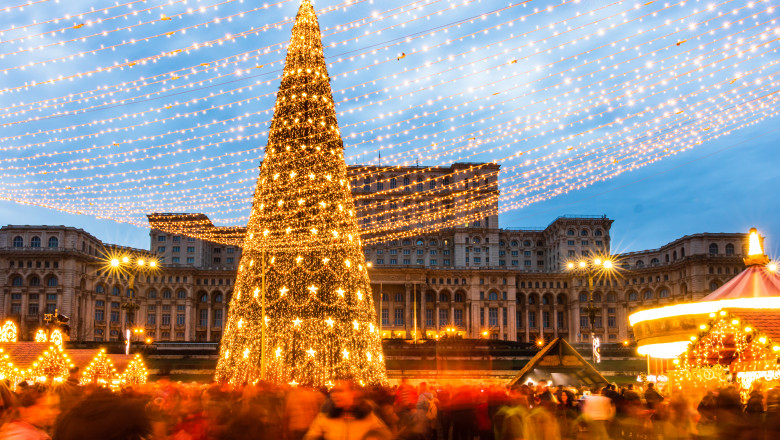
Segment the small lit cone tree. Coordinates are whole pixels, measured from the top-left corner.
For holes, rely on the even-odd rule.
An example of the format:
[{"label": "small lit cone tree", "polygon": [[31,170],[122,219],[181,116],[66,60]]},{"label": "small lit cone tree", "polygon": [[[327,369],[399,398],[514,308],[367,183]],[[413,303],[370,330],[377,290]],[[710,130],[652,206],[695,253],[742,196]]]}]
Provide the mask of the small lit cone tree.
[{"label": "small lit cone tree", "polygon": [[309,0],[303,0],[294,25],[263,162],[258,180],[225,331],[221,343],[216,380],[237,383],[255,382],[261,378],[263,291],[265,295],[265,379],[280,384],[326,386],[339,379],[351,379],[364,384],[385,383],[386,372],[369,280],[343,153],[343,143],[340,135],[325,62],[317,18]]}]

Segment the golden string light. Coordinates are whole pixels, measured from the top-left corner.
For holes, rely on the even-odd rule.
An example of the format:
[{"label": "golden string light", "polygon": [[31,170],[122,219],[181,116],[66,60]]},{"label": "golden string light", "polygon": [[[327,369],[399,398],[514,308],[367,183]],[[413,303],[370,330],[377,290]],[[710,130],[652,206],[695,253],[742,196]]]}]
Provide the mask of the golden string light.
[{"label": "golden string light", "polygon": [[[303,0],[294,25],[264,162],[261,168],[234,291],[221,344],[215,379],[237,384],[267,380],[280,384],[323,386],[339,379],[352,379],[363,384],[383,384],[386,379],[379,332],[373,331],[376,318],[372,297],[360,294],[370,289],[366,263],[362,251],[343,155],[343,146],[336,119],[335,107],[315,100],[314,95],[331,95],[317,18],[309,0]],[[298,201],[291,204],[277,203],[277,192],[291,186],[297,188]],[[290,125],[291,119],[305,107],[309,110],[303,116],[324,124]],[[333,176],[320,182],[308,177],[307,172]],[[300,215],[289,215],[287,208],[306,207]],[[308,100],[286,99],[302,91]],[[276,231],[276,224],[286,222],[285,232]],[[328,200],[319,204],[313,202],[314,198]],[[292,155],[296,160],[281,160]]]},{"label": "golden string light", "polygon": [[[695,111],[702,114],[707,113],[710,100],[726,98],[721,105],[735,105],[735,110],[727,110],[720,116],[729,122],[729,130],[739,128],[739,119],[750,125],[761,118],[747,115],[774,115],[770,107],[747,109],[739,104],[751,94],[763,90],[764,84],[751,84],[752,90],[746,87],[735,88],[722,92],[716,91],[717,83],[705,82],[705,89],[715,92],[709,96],[703,93],[694,101],[689,100],[686,104],[683,117],[666,115],[659,119],[662,108],[654,107],[648,112],[636,112],[637,122],[629,123],[631,116],[620,117],[621,121],[599,125],[599,131],[614,126],[614,130],[602,145],[594,141],[597,130],[584,131],[570,135],[582,138],[577,142],[576,137],[556,139],[552,135],[556,133],[564,133],[577,124],[587,123],[588,118],[604,118],[610,110],[595,109],[597,105],[625,111],[627,100],[660,99],[661,93],[672,93],[674,87],[696,84],[691,80],[666,79],[668,86],[651,91],[645,95],[632,93],[630,97],[618,91],[631,91],[631,81],[625,81],[623,87],[610,85],[609,95],[599,95],[589,102],[585,92],[581,93],[573,100],[566,96],[564,80],[577,81],[578,76],[585,81],[587,73],[583,73],[581,65],[563,66],[558,73],[548,69],[560,61],[553,57],[548,65],[544,65],[541,78],[534,78],[529,82],[557,80],[552,84],[541,84],[533,93],[546,95],[551,91],[555,91],[555,100],[545,96],[542,100],[549,102],[538,120],[527,122],[525,118],[517,120],[515,124],[497,119],[495,115],[508,116],[512,107],[519,109],[518,113],[534,111],[533,106],[525,102],[512,106],[512,98],[526,100],[534,95],[525,92],[518,97],[502,97],[497,101],[492,97],[497,92],[501,95],[508,93],[509,88],[491,89],[499,82],[492,79],[480,81],[475,88],[479,92],[479,99],[459,105],[472,106],[472,111],[440,119],[433,118],[439,113],[450,111],[458,105],[442,105],[446,99],[460,99],[456,95],[430,100],[432,104],[413,103],[409,109],[401,108],[405,112],[428,112],[426,107],[432,107],[431,117],[408,116],[405,120],[399,120],[399,125],[410,125],[409,129],[402,128],[394,133],[406,136],[413,130],[423,130],[437,124],[444,126],[458,118],[469,117],[485,110],[495,110],[494,115],[476,119],[471,126],[474,130],[471,136],[459,133],[455,138],[443,130],[437,134],[443,139],[437,139],[429,133],[425,139],[421,136],[408,136],[405,141],[389,144],[399,152],[382,157],[385,163],[402,162],[407,163],[417,155],[420,159],[441,160],[446,157],[475,158],[482,154],[490,153],[513,147],[511,142],[538,143],[538,147],[530,148],[521,156],[509,155],[495,160],[503,165],[500,186],[514,192],[501,200],[509,201],[516,199],[516,206],[537,200],[541,197],[553,197],[557,187],[573,187],[590,184],[613,175],[617,170],[606,159],[611,158],[627,169],[646,163],[651,163],[659,158],[681,150],[677,147],[672,147],[673,137],[667,135],[666,152],[661,153],[651,148],[645,153],[640,152],[643,148],[640,138],[648,136],[664,127],[675,130]],[[27,182],[10,181],[9,190],[2,196],[16,200],[29,197],[50,206],[56,206],[59,202],[53,194],[68,196],[68,209],[78,207],[72,211],[90,212],[94,215],[98,215],[125,219],[132,222],[143,223],[142,213],[156,209],[151,197],[134,200],[121,200],[127,194],[133,194],[141,187],[153,189],[155,194],[162,196],[158,200],[167,206],[198,207],[209,206],[196,200],[203,199],[208,189],[225,188],[224,192],[208,212],[219,215],[242,212],[238,204],[248,201],[248,183],[252,181],[249,174],[256,163],[259,148],[243,149],[238,152],[228,151],[218,154],[208,153],[205,158],[193,158],[168,167],[138,167],[145,161],[157,160],[167,157],[177,160],[178,155],[191,155],[198,149],[190,145],[183,146],[174,142],[167,142],[159,146],[166,151],[162,156],[152,154],[151,146],[144,146],[139,150],[151,153],[135,153],[139,149],[128,150],[129,146],[118,148],[113,144],[104,144],[105,149],[110,151],[110,161],[82,167],[77,159],[62,161],[55,165],[43,165],[44,153],[35,157],[34,169],[45,169],[47,174],[31,174]],[[659,87],[651,84],[649,78],[659,78],[671,69],[671,62],[690,66],[699,64],[688,72],[678,69],[678,76],[693,73],[701,80],[718,71],[707,65],[700,48],[712,44],[715,39],[707,39],[701,43],[697,42],[698,38],[714,35],[719,39],[734,37],[738,42],[724,45],[723,50],[711,50],[711,56],[715,59],[728,53],[734,61],[728,65],[719,60],[723,72],[727,68],[735,68],[742,63],[753,62],[761,55],[771,54],[776,44],[771,32],[777,32],[777,28],[772,27],[743,39],[735,35],[745,31],[746,27],[735,24],[761,13],[769,13],[771,9],[754,8],[743,17],[736,14],[745,7],[741,6],[689,25],[693,28],[702,29],[698,34],[675,38],[675,34],[684,29],[680,25],[675,32],[670,32],[663,37],[647,38],[649,42],[676,40],[670,47],[678,53],[668,56],[668,62],[654,58],[656,53],[670,48],[651,48],[647,51],[640,51],[641,44],[620,48],[621,42],[642,33],[649,35],[663,25],[656,26],[614,39],[611,48],[617,41],[618,47],[612,52],[606,44],[599,45],[600,59],[628,53],[631,49],[638,54],[629,60],[617,59],[614,64],[606,63],[602,67],[617,70],[608,78],[616,84],[614,78],[627,77],[636,73],[638,82],[641,75],[646,78],[643,84],[636,84],[637,90],[641,87]],[[199,135],[201,139],[218,138],[206,145],[212,147],[261,138],[265,132],[251,130],[252,124],[242,123],[239,127],[244,129],[245,133],[231,132],[227,129]],[[392,94],[389,98],[376,100],[351,109],[365,112],[375,106],[387,105],[394,99],[404,96],[408,97],[445,84],[455,84],[475,75],[461,77],[457,80],[436,81],[428,87],[402,89],[402,95]],[[369,127],[365,132],[354,132],[358,137],[375,138],[355,143],[350,143],[350,147],[362,150],[352,157],[358,158],[365,157],[383,147],[367,149],[363,146],[387,141],[383,134],[381,142],[376,135],[384,130],[390,131],[394,124],[381,127]],[[567,32],[565,22],[562,29],[553,36],[545,36],[533,40],[536,47],[544,46],[539,53],[543,53],[576,43],[576,38],[560,40]],[[88,185],[79,184],[81,171],[100,170],[107,166],[128,168],[132,170],[107,173],[105,182]],[[423,73],[424,77],[431,80],[458,67],[452,64],[437,72],[426,70],[429,64],[446,61],[440,58],[410,67]],[[405,48],[405,56],[401,61],[389,56],[390,60],[400,66],[415,60],[415,54],[424,54],[423,46]],[[500,59],[503,50],[510,50],[501,48],[473,62],[460,64],[469,68],[490,59]],[[575,82],[579,90],[605,86],[606,76],[599,77],[597,70],[596,77],[581,86]],[[507,55],[508,63],[497,63],[493,66],[478,66],[477,71],[487,73],[511,65],[511,60],[518,60],[516,56]],[[345,98],[356,102],[370,98],[372,92],[385,93],[392,89],[380,84],[380,87],[358,96]],[[556,172],[552,166],[553,162],[568,168],[572,178],[562,174],[558,185],[554,184]],[[639,67],[628,65],[643,56],[650,57],[653,65],[640,72]],[[402,194],[400,200],[414,200],[416,196],[436,198],[435,192],[426,190],[417,194]],[[607,30],[637,22],[637,16],[631,16],[626,19],[615,21],[612,27],[604,26]],[[711,139],[720,127],[697,123],[701,128],[711,130],[701,139]],[[681,17],[675,16],[670,22],[682,22],[706,10],[702,8]],[[214,166],[207,161],[222,162],[227,158],[246,155],[247,159]],[[360,54],[371,55],[370,49],[352,54],[343,59],[357,60]],[[756,44],[738,54],[733,51],[738,47],[746,47],[759,39],[764,39],[763,43]],[[365,174],[373,184],[379,180],[368,171],[357,175],[358,182]],[[365,233],[373,233],[381,230],[371,226],[379,219],[371,218]],[[707,30],[707,20],[724,20],[723,24]],[[62,174],[66,172],[72,175],[60,180],[41,176]],[[244,115],[231,118],[222,118],[227,124],[249,116],[248,112]],[[691,139],[690,144],[697,145],[692,134],[683,133],[679,139]],[[582,115],[580,119],[562,124],[557,120]],[[734,81],[749,74],[738,72],[727,81]],[[7,180],[17,180],[20,174],[6,172]],[[623,135],[632,139],[616,143],[611,140]],[[374,124],[381,116],[359,122],[365,124]],[[394,74],[409,74],[412,70],[403,67]],[[530,157],[545,149],[552,151],[540,157]],[[132,172],[149,175],[123,179]],[[404,151],[398,147],[407,144],[414,147],[412,151]],[[196,182],[207,183],[199,188],[186,187]],[[104,155],[93,155],[89,160],[99,162]],[[198,137],[193,136],[180,142],[198,142]],[[427,209],[422,215],[432,218],[436,214]],[[397,115],[393,112],[382,112],[386,118],[391,116],[398,119]],[[730,25],[736,30],[727,35],[723,32]],[[170,116],[169,121],[182,120],[182,115]],[[165,136],[176,135],[178,129],[166,131]],[[402,216],[404,212],[401,203],[395,213]],[[558,81],[555,75],[567,75],[576,74]],[[732,94],[737,89],[746,93],[742,97]],[[372,85],[375,81],[362,81],[363,87]],[[725,2],[711,6],[715,10],[720,9]],[[389,78],[394,72],[383,72],[382,77]],[[354,90],[355,86],[347,85],[342,91]],[[584,51],[574,56],[584,57],[590,51]],[[562,125],[558,128],[546,129],[546,125]],[[186,195],[187,199],[177,201],[177,195]],[[232,216],[231,219],[245,220],[245,216]],[[413,218],[409,223],[404,222],[399,225],[413,226]],[[677,126],[668,124],[676,119],[680,120]],[[627,128],[638,131],[630,134],[622,128]],[[426,187],[429,180],[436,180],[425,176],[424,183]],[[760,101],[772,106],[772,99]],[[65,150],[54,148],[53,153],[58,154]],[[48,188],[37,183],[48,181]],[[103,123],[112,123],[107,119],[97,119]],[[738,85],[748,86],[745,81],[740,80]],[[531,195],[529,191],[538,191],[540,195]],[[495,27],[493,22],[482,30]],[[160,139],[163,134],[155,134],[153,138]],[[603,21],[603,17],[598,17],[592,22]],[[236,166],[243,169],[225,171]],[[531,176],[527,185],[524,181],[526,176]],[[359,199],[368,198],[368,195],[358,195]],[[645,17],[654,12],[645,12],[642,8]],[[569,28],[577,29],[581,24],[577,24]],[[215,180],[225,181],[220,183],[210,184]],[[551,31],[554,27],[540,26]],[[432,149],[427,141],[435,142]],[[757,51],[754,57],[747,52]],[[571,60],[571,55],[560,59]],[[416,182],[412,181],[409,186],[415,187]],[[385,176],[385,186],[390,176]],[[673,56],[684,57],[682,61]],[[769,50],[762,51],[762,45]],[[423,173],[430,168],[422,168]],[[62,170],[57,169],[61,162]],[[682,54],[692,53],[690,57]],[[474,35],[479,31],[466,34]],[[178,168],[182,172],[173,172]],[[553,41],[556,36],[560,41]],[[464,123],[463,128],[470,127]],[[140,159],[134,162],[131,158]],[[128,205],[133,207],[129,212]],[[617,16],[613,12],[610,17]],[[758,29],[758,21],[754,27]],[[646,134],[639,131],[647,130]]]}]

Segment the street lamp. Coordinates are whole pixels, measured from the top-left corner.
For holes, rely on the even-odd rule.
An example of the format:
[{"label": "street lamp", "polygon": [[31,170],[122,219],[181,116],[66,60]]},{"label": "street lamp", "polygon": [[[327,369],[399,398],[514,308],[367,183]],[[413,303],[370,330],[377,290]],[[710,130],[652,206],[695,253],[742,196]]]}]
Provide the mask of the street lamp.
[{"label": "street lamp", "polygon": [[132,328],[135,322],[135,313],[140,309],[140,305],[135,302],[134,282],[136,275],[147,273],[155,273],[161,269],[158,263],[152,256],[141,254],[135,254],[119,249],[113,248],[104,252],[103,268],[108,275],[113,276],[119,276],[124,275],[128,277],[128,286],[131,294],[129,300],[121,304],[120,308],[125,311],[128,317],[128,326],[125,331],[126,341],[126,354],[129,355],[132,337],[131,330],[133,334],[142,334],[144,330],[139,327]]},{"label": "street lamp", "polygon": [[614,267],[613,258],[609,257],[595,257],[591,259],[583,259],[576,262],[568,262],[566,266],[567,270],[575,274],[587,277],[588,291],[588,305],[585,309],[588,317],[591,331],[591,343],[593,347],[592,354],[592,361],[595,362],[600,358],[598,351],[598,346],[595,342],[595,327],[596,315],[600,309],[594,306],[593,291],[593,281],[594,277],[605,277],[611,274]]}]

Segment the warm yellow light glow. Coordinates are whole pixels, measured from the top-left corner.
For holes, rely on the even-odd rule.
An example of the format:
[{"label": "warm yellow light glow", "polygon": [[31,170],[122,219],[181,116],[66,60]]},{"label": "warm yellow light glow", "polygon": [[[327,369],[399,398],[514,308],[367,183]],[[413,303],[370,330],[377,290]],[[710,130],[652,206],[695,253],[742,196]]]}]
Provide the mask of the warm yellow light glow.
[{"label": "warm yellow light glow", "polygon": [[663,359],[672,359],[677,357],[687,349],[689,342],[687,341],[678,341],[674,342],[654,344],[650,344],[638,347],[637,351],[640,355]]},{"label": "warm yellow light glow", "polygon": [[737,319],[733,319],[731,323],[733,324],[731,325],[737,325],[739,324],[739,320]]},{"label": "warm yellow light glow", "polygon": [[767,341],[766,337],[761,337],[760,336],[759,341],[761,344],[766,344]]},{"label": "warm yellow light glow", "polygon": [[673,362],[674,365],[679,365],[680,361],[679,359],[674,359]]},{"label": "warm yellow light glow", "polygon": [[143,266],[145,265],[145,261],[142,259],[138,259],[137,261],[137,265],[139,266]]},{"label": "warm yellow light glow", "polygon": [[623,343],[624,346],[628,346],[629,345],[629,341],[628,340],[624,340]]},{"label": "warm yellow light glow", "polygon": [[707,325],[705,324],[701,324],[699,328],[703,331],[707,329]]},{"label": "warm yellow light glow", "polygon": [[778,267],[777,263],[771,262],[766,266],[768,271],[773,272],[777,272],[778,268]]},{"label": "warm yellow light glow", "polygon": [[154,268],[155,266],[156,268],[157,264],[155,261],[150,261],[149,264],[149,266]]},{"label": "warm yellow light glow", "polygon": [[629,316],[629,322],[632,327],[641,322],[678,316],[691,315],[701,315],[713,313],[718,313],[722,316],[726,316],[726,312],[720,309],[780,309],[780,297],[759,297],[757,298],[746,298],[728,299],[712,301],[680,304],[652,309],[645,310],[637,312]]},{"label": "warm yellow light glow", "polygon": [[745,327],[744,331],[745,333],[749,333],[752,332],[752,328],[750,327]]},{"label": "warm yellow light glow", "polygon": [[580,261],[579,263],[579,267],[581,268],[585,268],[587,265],[588,264],[584,261]]},{"label": "warm yellow light glow", "polygon": [[748,256],[763,255],[763,251],[761,247],[760,240],[758,233],[756,228],[751,228],[749,232],[749,241]]},{"label": "warm yellow light glow", "polygon": [[612,269],[613,267],[613,262],[609,260],[605,260],[603,263],[603,267],[606,269]]},{"label": "warm yellow light glow", "polygon": [[600,266],[602,264],[602,260],[599,258],[595,258],[594,260],[594,264],[598,266]]},{"label": "warm yellow light glow", "polygon": [[120,263],[119,259],[114,258],[114,259],[111,260],[110,263],[112,267],[118,267]]},{"label": "warm yellow light glow", "polygon": [[567,268],[570,269],[574,269],[575,266],[573,262],[569,262],[567,265]]},{"label": "warm yellow light glow", "polygon": [[127,256],[123,256],[122,258],[122,262],[127,263],[129,262],[129,257]]}]

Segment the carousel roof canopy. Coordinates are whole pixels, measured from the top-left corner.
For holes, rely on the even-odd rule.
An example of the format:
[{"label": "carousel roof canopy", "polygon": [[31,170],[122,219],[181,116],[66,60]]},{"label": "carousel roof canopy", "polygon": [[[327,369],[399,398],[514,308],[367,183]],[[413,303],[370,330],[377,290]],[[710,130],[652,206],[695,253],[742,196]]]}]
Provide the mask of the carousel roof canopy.
[{"label": "carousel roof canopy", "polygon": [[766,269],[764,266],[755,265],[749,267],[745,270],[702,299],[702,302],[747,298],[757,298],[780,297],[780,277],[777,273]]},{"label": "carousel roof canopy", "polygon": [[748,235],[748,255],[744,260],[747,269],[699,301],[639,311],[629,316],[629,323],[633,327],[640,354],[663,358],[673,358],[684,351],[690,336],[696,334],[700,325],[709,319],[708,315],[726,309],[733,313],[737,309],[743,309],[748,314],[750,310],[773,311],[780,311],[780,277],[775,263],[771,263],[762,250],[761,238],[754,227]]},{"label": "carousel roof canopy", "polygon": [[589,386],[607,384],[607,380],[570,345],[563,339],[559,337],[549,343],[526,364],[510,382],[510,386],[519,385],[530,381],[551,380],[554,385],[569,385],[578,386],[585,385]]}]

